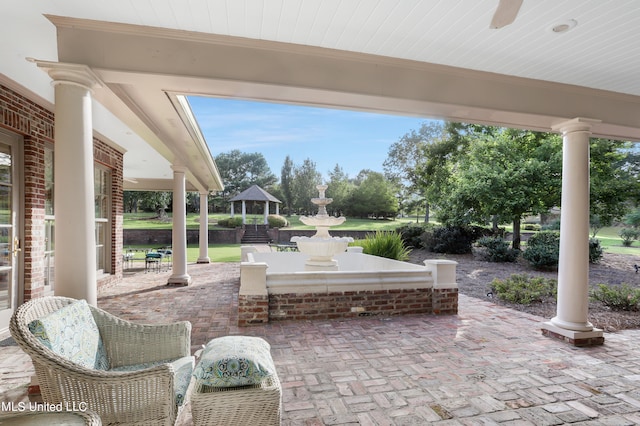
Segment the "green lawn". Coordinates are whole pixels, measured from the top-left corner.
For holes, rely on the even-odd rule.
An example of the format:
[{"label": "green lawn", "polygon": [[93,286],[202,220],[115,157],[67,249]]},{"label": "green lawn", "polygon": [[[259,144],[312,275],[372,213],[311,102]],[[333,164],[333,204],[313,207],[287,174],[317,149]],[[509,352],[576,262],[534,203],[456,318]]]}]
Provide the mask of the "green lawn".
[{"label": "green lawn", "polygon": [[[240,262],[240,244],[211,244],[208,248],[208,255],[212,262]],[[135,262],[142,263],[144,259],[144,250],[152,248],[148,245],[129,245],[124,248],[125,251],[129,249],[138,250],[140,251],[135,254]],[[195,263],[199,256],[199,246],[191,244],[187,246],[187,263]]]},{"label": "green lawn", "polygon": [[618,234],[619,230],[623,227],[607,227],[599,231],[596,236],[605,252],[620,254],[640,255],[640,243],[635,240],[629,248],[622,245],[622,240]]}]

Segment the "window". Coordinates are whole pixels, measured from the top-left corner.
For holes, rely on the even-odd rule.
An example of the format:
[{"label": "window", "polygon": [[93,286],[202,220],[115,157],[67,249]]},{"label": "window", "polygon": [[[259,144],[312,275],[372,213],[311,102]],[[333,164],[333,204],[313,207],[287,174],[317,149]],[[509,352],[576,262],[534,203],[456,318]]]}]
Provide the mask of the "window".
[{"label": "window", "polygon": [[110,272],[110,197],[111,175],[109,170],[97,164],[94,169],[94,185],[95,207],[96,252],[96,265],[99,273],[106,273]]},{"label": "window", "polygon": [[44,151],[44,158],[45,202],[45,244],[44,285],[48,286],[48,290],[53,290],[54,286],[54,233],[55,228],[54,207],[54,153],[52,145],[46,145]]},{"label": "window", "polygon": [[[110,233],[111,227],[110,202],[111,175],[109,170],[100,165],[96,164],[94,168],[95,214],[96,250],[96,266],[98,273],[110,273]],[[54,286],[55,221],[54,210],[54,155],[53,146],[46,146],[44,156],[45,169],[44,173],[45,183],[45,250],[44,283],[48,290],[53,290]]]}]

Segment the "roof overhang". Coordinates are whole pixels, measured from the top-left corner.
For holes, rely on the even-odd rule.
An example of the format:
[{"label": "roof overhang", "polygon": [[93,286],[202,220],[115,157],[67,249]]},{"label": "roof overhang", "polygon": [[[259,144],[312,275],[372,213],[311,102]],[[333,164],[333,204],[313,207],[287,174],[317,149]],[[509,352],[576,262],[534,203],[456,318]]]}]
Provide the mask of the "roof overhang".
[{"label": "roof overhang", "polygon": [[640,140],[640,97],[601,90],[401,59],[315,47],[160,28],[52,16],[48,16],[58,29],[58,49],[60,61],[88,65],[102,80],[108,89],[96,94],[97,98],[171,162],[183,162],[196,171],[192,177],[197,187],[212,188],[217,182],[198,180],[200,176],[212,173],[210,163],[200,161],[206,147],[193,132],[196,127],[184,106],[181,96],[190,95],[241,98],[428,117],[465,122],[473,122],[551,132],[558,124],[577,117],[594,119],[593,136],[627,140]]}]

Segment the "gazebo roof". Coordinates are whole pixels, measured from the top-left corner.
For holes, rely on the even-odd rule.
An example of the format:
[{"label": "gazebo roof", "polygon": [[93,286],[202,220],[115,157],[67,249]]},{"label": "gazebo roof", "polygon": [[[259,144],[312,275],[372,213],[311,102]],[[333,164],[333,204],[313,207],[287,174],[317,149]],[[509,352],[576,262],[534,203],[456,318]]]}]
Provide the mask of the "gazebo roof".
[{"label": "gazebo roof", "polygon": [[268,201],[278,203],[282,202],[276,198],[257,185],[253,185],[247,189],[229,200],[230,202],[241,201]]}]

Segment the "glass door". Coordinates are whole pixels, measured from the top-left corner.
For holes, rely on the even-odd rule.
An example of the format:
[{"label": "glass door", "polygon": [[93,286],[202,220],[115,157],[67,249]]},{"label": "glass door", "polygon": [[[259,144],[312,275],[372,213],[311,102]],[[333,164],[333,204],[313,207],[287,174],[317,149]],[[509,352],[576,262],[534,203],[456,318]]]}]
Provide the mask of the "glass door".
[{"label": "glass door", "polygon": [[20,236],[16,225],[19,205],[17,195],[19,184],[15,177],[15,145],[10,137],[0,132],[0,333],[4,334],[8,329],[9,321],[18,302],[18,287],[17,266],[20,250]]}]

